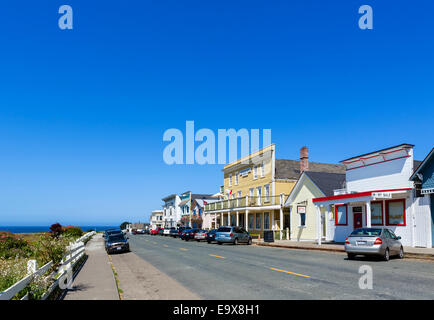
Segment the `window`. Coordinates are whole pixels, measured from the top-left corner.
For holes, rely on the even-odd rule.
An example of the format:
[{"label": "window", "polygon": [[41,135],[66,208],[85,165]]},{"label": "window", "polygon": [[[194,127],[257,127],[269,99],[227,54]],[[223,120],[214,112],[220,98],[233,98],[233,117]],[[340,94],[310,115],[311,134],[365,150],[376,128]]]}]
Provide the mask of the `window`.
[{"label": "window", "polygon": [[237,179],[239,179],[239,175],[237,171],[235,174],[235,185],[238,185],[239,180]]},{"label": "window", "polygon": [[371,225],[383,225],[383,206],[381,201],[379,202],[371,202]]},{"label": "window", "polygon": [[257,179],[257,169],[258,169],[256,165],[253,167],[253,179]]},{"label": "window", "polygon": [[242,192],[240,191],[237,192],[237,197],[240,198],[242,197]]},{"label": "window", "polygon": [[264,162],[262,162],[261,165],[261,177],[264,177],[265,175],[265,169]]},{"label": "window", "polygon": [[348,208],[346,204],[344,205],[335,205],[335,225],[347,225],[347,218],[348,212],[347,214]]},{"label": "window", "polygon": [[258,202],[257,202],[260,206],[262,199],[261,201],[262,193],[262,187],[257,187],[257,192]]},{"label": "window", "polygon": [[404,226],[406,225],[405,216],[405,200],[403,199],[399,199],[397,200],[390,200],[386,201],[386,217],[387,225],[399,225]]},{"label": "window", "polygon": [[248,226],[249,230],[253,229],[254,225],[254,216],[255,215],[252,214],[248,215]]},{"label": "window", "polygon": [[261,215],[260,213],[256,213],[256,229],[259,230],[261,229]]},{"label": "window", "polygon": [[264,213],[264,229],[270,229],[270,214],[268,213]]},{"label": "window", "polygon": [[270,201],[269,196],[270,195],[269,192],[269,186],[268,184],[264,186],[264,202],[268,202]]},{"label": "window", "polygon": [[303,213],[298,214],[300,215],[300,227],[304,227],[305,225],[305,221],[306,215],[307,214]]},{"label": "window", "polygon": [[230,188],[232,185],[232,174],[229,174],[229,183],[228,184]]}]

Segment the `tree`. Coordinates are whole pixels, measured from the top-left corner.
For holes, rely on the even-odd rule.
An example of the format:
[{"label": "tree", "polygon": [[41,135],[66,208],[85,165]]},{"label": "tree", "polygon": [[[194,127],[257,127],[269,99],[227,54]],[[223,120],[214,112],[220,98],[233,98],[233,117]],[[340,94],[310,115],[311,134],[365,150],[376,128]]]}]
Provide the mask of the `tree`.
[{"label": "tree", "polygon": [[127,225],[131,224],[131,222],[124,222],[120,225],[120,229],[122,230],[126,229]]},{"label": "tree", "polygon": [[64,231],[62,227],[59,223],[55,223],[50,226],[51,234],[52,237],[54,238],[58,238],[63,232]]}]

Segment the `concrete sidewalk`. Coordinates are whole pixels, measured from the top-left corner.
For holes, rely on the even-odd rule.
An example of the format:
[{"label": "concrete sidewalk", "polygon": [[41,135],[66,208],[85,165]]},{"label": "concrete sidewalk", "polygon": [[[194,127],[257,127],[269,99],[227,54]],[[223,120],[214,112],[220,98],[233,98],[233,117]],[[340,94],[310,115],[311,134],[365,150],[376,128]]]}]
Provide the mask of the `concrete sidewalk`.
[{"label": "concrete sidewalk", "polygon": [[86,251],[88,258],[80,271],[74,280],[72,289],[68,289],[64,298],[64,300],[119,300],[119,296],[111,265],[104,247],[104,242],[101,234],[97,234],[86,244]]},{"label": "concrete sidewalk", "polygon": [[[264,246],[277,247],[291,249],[313,250],[345,253],[344,244],[336,243],[324,243],[320,245],[313,241],[304,241],[282,240],[275,240],[275,242],[265,242],[261,240],[259,241],[254,239],[253,243],[260,246]],[[404,246],[405,257],[417,259],[423,259],[434,260],[434,248],[420,248],[408,247]]]}]

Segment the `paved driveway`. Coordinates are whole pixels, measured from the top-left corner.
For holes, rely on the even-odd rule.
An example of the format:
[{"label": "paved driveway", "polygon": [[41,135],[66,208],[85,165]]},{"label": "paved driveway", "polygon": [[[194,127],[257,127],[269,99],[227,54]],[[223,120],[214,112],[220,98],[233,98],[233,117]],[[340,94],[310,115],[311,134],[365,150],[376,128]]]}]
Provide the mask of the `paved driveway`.
[{"label": "paved driveway", "polygon": [[[168,237],[144,235],[130,235],[130,246],[132,251],[158,269],[171,277],[194,293],[205,299],[434,299],[434,263],[428,262],[395,259],[387,262],[364,259],[348,261],[345,254],[298,250],[293,250],[243,245],[221,245],[192,241],[187,242]],[[370,265],[373,270],[373,290],[359,288],[359,267],[363,265]]]}]

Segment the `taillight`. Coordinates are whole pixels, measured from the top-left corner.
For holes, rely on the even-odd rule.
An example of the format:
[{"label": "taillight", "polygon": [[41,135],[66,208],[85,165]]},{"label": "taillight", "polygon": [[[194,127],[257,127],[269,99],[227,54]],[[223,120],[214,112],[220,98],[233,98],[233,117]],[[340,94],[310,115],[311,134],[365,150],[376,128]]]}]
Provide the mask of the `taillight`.
[{"label": "taillight", "polygon": [[234,236],[233,235],[233,233],[230,233],[230,237]]},{"label": "taillight", "polygon": [[383,243],[381,239],[379,238],[377,238],[374,243],[374,245],[378,245]]},{"label": "taillight", "polygon": [[345,244],[350,244],[350,242],[348,238],[348,236],[345,240]]}]

